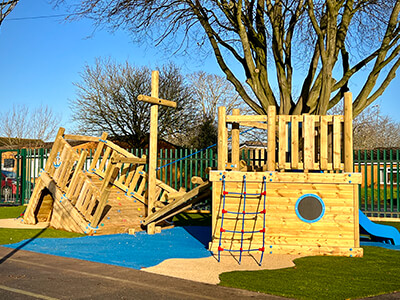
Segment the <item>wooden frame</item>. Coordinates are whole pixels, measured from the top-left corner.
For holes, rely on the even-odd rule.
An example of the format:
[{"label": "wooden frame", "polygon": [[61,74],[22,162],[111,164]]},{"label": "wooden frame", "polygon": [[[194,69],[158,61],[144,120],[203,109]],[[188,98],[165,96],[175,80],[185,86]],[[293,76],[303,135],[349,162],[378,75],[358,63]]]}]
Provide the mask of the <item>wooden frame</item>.
[{"label": "wooden frame", "polygon": [[[357,185],[361,183],[361,174],[353,173],[352,149],[352,100],[351,93],[345,93],[345,116],[326,116],[304,115],[300,116],[276,115],[275,107],[268,107],[268,116],[242,116],[237,109],[228,117],[224,106],[218,109],[218,170],[209,172],[213,192],[212,221],[213,234],[210,250],[216,252],[220,249],[239,251],[245,251],[249,249],[262,249],[267,253],[314,255],[329,255],[362,256],[363,252],[359,243],[358,204],[358,190]],[[226,171],[228,144],[227,124],[232,123],[232,164],[238,160],[239,135],[240,125],[251,126],[252,123],[267,122],[268,134],[267,165],[256,172]],[[298,202],[304,197],[308,195],[319,199],[323,209],[320,217],[310,222],[298,215],[297,208]],[[265,189],[266,208],[265,212],[266,226],[261,232],[253,229],[263,227],[262,209],[263,185]],[[223,219],[228,210],[238,216]],[[242,234],[238,228],[246,228]]]}]

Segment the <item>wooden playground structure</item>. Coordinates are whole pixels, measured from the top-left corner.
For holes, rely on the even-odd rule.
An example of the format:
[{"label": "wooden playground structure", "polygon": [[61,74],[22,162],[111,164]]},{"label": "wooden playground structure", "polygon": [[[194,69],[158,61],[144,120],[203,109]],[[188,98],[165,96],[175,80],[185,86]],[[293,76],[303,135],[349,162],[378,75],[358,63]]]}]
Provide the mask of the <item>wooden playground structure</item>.
[{"label": "wooden playground structure", "polygon": [[[155,225],[189,208],[195,203],[202,200],[204,194],[210,189],[210,183],[195,177],[191,180],[198,186],[188,192],[182,190],[178,191],[156,178],[157,160],[157,131],[158,105],[176,107],[176,103],[158,98],[158,72],[154,71],[152,75],[152,96],[139,95],[138,100],[152,103],[151,110],[150,141],[149,158],[136,156],[107,139],[107,133],[103,133],[100,137],[95,137],[64,134],[64,129],[60,128],[44,168],[41,172],[34,189],[24,217],[24,222],[28,224],[35,224],[39,221],[50,222],[51,227],[91,235],[132,232],[142,230],[146,225],[148,233],[154,233],[161,228]],[[68,142],[72,140],[86,141],[97,143],[97,147],[89,167],[86,167],[87,151],[83,150],[79,155]],[[146,163],[149,167],[148,174],[143,170]]]},{"label": "wooden playground structure", "polygon": [[[358,210],[358,185],[361,181],[361,174],[353,173],[352,118],[352,97],[350,92],[345,94],[344,116],[288,115],[276,115],[275,107],[269,107],[267,115],[240,115],[238,110],[234,110],[232,115],[227,115],[224,107],[219,107],[218,134],[218,170],[209,172],[213,196],[212,207],[212,241],[209,249],[220,256],[226,253],[239,254],[239,263],[243,253],[252,252],[261,252],[261,260],[264,253],[314,255],[337,255],[359,257],[364,254],[360,246]],[[239,144],[240,126],[245,126],[268,130],[267,164],[257,169],[246,165],[245,161],[239,161]],[[231,124],[231,150],[228,154],[228,133],[227,124]]]},{"label": "wooden playground structure", "polygon": [[[60,129],[46,164],[37,181],[25,214],[25,223],[34,224],[39,221],[49,221],[52,227],[91,235],[130,232],[147,228],[147,232],[152,234],[160,230],[161,222],[201,201],[212,185],[212,239],[209,249],[220,256],[226,253],[239,253],[239,263],[243,253],[260,252],[262,258],[265,253],[313,255],[338,255],[359,257],[363,255],[359,233],[358,185],[361,181],[361,175],[353,172],[352,117],[352,93],[344,93],[344,115],[327,116],[305,115],[276,115],[275,107],[268,107],[268,115],[241,115],[238,109],[233,110],[232,115],[227,115],[225,107],[219,107],[218,132],[218,168],[209,173],[209,182],[195,176],[191,181],[197,185],[192,191],[176,190],[157,178],[157,149],[158,105],[176,107],[176,103],[158,98],[158,72],[154,71],[152,75],[152,87],[151,96],[140,95],[138,99],[152,104],[151,108],[149,157],[137,157],[108,140],[105,132],[99,137],[92,137],[64,134],[64,128]],[[240,161],[239,149],[240,125],[268,131],[267,163],[260,167],[247,166],[244,161]],[[97,142],[97,148],[89,167],[86,166],[87,152],[83,151],[79,154],[68,144],[70,140]],[[231,151],[228,151],[228,124],[231,125]],[[143,169],[148,164],[148,173]]]}]

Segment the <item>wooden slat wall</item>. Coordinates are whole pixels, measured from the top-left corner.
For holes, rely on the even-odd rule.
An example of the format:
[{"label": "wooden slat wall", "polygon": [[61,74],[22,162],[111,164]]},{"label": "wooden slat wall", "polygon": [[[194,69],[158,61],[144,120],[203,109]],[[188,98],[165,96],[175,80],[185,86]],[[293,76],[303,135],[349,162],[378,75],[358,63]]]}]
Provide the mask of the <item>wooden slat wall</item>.
[{"label": "wooden slat wall", "polygon": [[[357,206],[354,202],[356,190],[355,184],[343,183],[336,183],[332,175],[331,183],[295,182],[267,182],[266,209],[266,225],[265,246],[268,252],[277,253],[305,254],[362,256],[362,250],[359,246],[359,239],[356,216],[358,211]],[[306,223],[298,218],[295,211],[295,206],[299,197],[306,194],[316,194],[322,199],[325,205],[325,213],[320,221],[313,223]],[[211,250],[217,251],[221,225],[222,209],[222,181],[213,181],[213,240]],[[243,210],[243,196],[237,195],[230,195],[229,192],[243,192],[243,183],[236,181],[225,181],[225,189],[228,193],[225,197],[225,210],[241,213]],[[235,233],[223,232],[222,237],[222,247],[226,249],[239,250],[241,233]],[[263,246],[262,239],[262,233],[244,233],[243,249],[257,249]],[[263,228],[263,214],[255,215],[245,215],[245,227],[244,231],[259,230]],[[224,229],[240,231],[242,227],[242,215],[224,214]],[[246,213],[254,212],[263,210],[263,196],[246,196]],[[252,182],[246,183],[246,190],[248,194],[257,194],[263,191],[262,182]],[[291,181],[293,177],[293,172],[287,180]],[[319,174],[326,176],[337,174]],[[285,176],[285,172],[279,176]]]},{"label": "wooden slat wall", "polygon": [[[307,170],[339,171],[344,170],[345,156],[346,158],[344,143],[344,116],[286,115],[280,115],[276,116],[271,108],[270,113],[271,117],[268,123],[268,129],[271,134],[268,139],[268,170]],[[221,129],[219,133],[219,145],[222,156],[218,170],[224,170],[223,163],[226,160],[227,138],[223,124],[235,121],[239,123],[232,123],[235,127],[234,131],[237,132],[237,126],[244,117],[236,115],[223,118],[224,110],[221,110],[219,118],[222,119],[219,125]],[[277,156],[278,162],[276,167],[275,165],[274,149],[275,147],[275,128],[277,131],[278,142],[277,149]],[[245,126],[251,126],[252,123],[249,118],[246,118]],[[351,137],[348,133],[347,138],[347,145],[352,143]],[[237,137],[231,147],[237,147]],[[347,147],[348,151],[352,150],[348,145]],[[353,122],[350,118],[346,122]],[[236,152],[232,148],[232,154]]]}]

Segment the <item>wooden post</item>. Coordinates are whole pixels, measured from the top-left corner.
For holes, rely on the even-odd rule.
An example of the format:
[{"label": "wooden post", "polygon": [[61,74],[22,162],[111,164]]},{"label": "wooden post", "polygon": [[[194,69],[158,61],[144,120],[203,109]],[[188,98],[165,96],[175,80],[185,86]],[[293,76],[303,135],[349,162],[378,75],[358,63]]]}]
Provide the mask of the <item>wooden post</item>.
[{"label": "wooden post", "polygon": [[217,166],[220,171],[224,170],[226,169],[227,157],[227,140],[226,119],[226,108],[222,106],[218,108],[218,162]]},{"label": "wooden post", "polygon": [[105,144],[105,141],[109,135],[105,132],[104,131],[99,139],[99,142],[95,151],[94,155],[92,159],[91,166],[90,164],[89,171],[93,172],[96,168],[97,163],[103,151],[103,148]]},{"label": "wooden post", "polygon": [[[156,177],[157,159],[157,155],[158,115],[158,105],[154,103],[151,107],[150,120],[150,126],[149,149],[149,158],[148,181],[148,195],[147,212],[147,216],[152,214],[154,206],[156,199]],[[151,80],[151,97],[155,98],[159,98],[159,72],[153,70]],[[155,234],[155,225],[156,224],[152,223],[147,226],[147,230],[148,234]]]},{"label": "wooden post", "polygon": [[[234,165],[233,170],[239,170],[240,154],[240,140],[239,123],[232,123],[232,153],[231,151],[232,159],[232,164]],[[232,115],[240,115],[240,110],[238,109],[233,109],[232,111]]]},{"label": "wooden post", "polygon": [[352,95],[349,91],[344,94],[344,172],[353,172],[353,129],[352,122],[353,118],[352,107]]},{"label": "wooden post", "polygon": [[276,160],[275,156],[276,148],[276,107],[274,106],[269,106],[268,109],[268,136],[267,143],[268,141],[267,150],[267,163],[268,171],[275,171],[276,164]]}]

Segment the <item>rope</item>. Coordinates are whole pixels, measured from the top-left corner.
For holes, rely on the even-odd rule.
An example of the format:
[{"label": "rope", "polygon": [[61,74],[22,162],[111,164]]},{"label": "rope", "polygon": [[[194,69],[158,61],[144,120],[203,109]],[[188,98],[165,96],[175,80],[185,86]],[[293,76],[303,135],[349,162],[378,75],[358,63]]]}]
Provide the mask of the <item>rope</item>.
[{"label": "rope", "polygon": [[243,249],[243,244],[244,230],[244,226],[246,210],[246,175],[243,175],[243,193],[244,191],[243,200],[243,211],[242,222],[241,239],[240,253],[239,260],[239,266],[241,263],[241,261]]},{"label": "rope", "polygon": [[[218,144],[216,143],[214,144],[209,146],[205,148],[199,150],[182,158],[176,160],[164,165],[157,168],[156,171],[157,171],[165,167],[167,167],[173,164],[190,157],[199,153],[207,150],[216,146]],[[244,131],[240,133],[240,135],[248,132],[257,128],[251,128],[249,129]],[[228,140],[231,140],[231,137],[229,137]]]},{"label": "rope", "polygon": [[[219,240],[218,253],[218,262],[220,262],[220,252],[224,250],[222,247],[222,240],[223,224],[224,220],[225,202],[225,193],[223,193],[223,205],[222,214],[220,234]],[[222,176],[223,191],[225,191],[225,175]]]},{"label": "rope", "polygon": [[[223,250],[230,252],[240,252],[239,261],[240,265],[243,251],[244,234],[247,233],[253,234],[254,233],[262,233],[263,235],[261,248],[250,249],[246,250],[247,252],[254,251],[261,251],[261,256],[259,264],[261,266],[264,254],[265,248],[265,242],[266,220],[266,176],[263,176],[263,180],[261,190],[261,192],[257,194],[248,194],[246,184],[246,175],[243,176],[243,193],[227,192],[225,186],[225,175],[222,176],[223,192],[223,202],[221,222],[218,251],[218,262],[220,262],[220,254]],[[241,233],[241,245],[239,250],[225,249],[222,246],[222,236],[224,232],[235,233]],[[228,211],[225,209],[226,199],[227,194],[238,194],[243,196],[243,212],[236,212]],[[238,214],[242,214],[242,230],[228,230],[223,228],[224,220],[225,213],[240,215]],[[263,214],[263,228],[259,230],[245,231],[244,228],[244,224],[246,219],[244,215],[256,215],[258,214]],[[263,196],[263,210],[256,212],[246,212],[246,198],[249,196]]]}]

